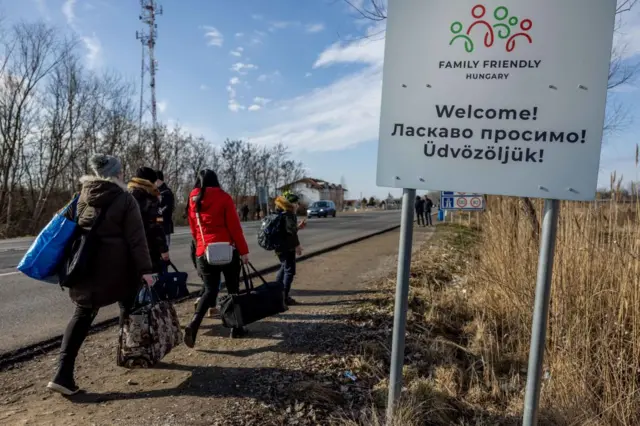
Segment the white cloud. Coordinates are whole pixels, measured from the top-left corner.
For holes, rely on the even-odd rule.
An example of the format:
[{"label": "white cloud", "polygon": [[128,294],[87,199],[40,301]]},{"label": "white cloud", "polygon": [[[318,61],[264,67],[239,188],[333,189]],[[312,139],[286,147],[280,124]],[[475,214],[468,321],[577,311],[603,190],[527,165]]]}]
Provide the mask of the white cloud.
[{"label": "white cloud", "polygon": [[240,38],[244,36],[244,33],[240,32],[237,32],[235,35],[235,37]]},{"label": "white cloud", "polygon": [[222,34],[215,27],[209,26],[202,27],[205,31],[205,37],[208,41],[207,40],[207,45],[220,47],[223,45],[224,38]]},{"label": "white cloud", "polygon": [[[380,46],[384,46],[383,38],[379,38],[371,39],[366,38],[352,42],[339,42],[334,44],[323,52],[321,54],[314,64],[312,68],[321,68],[340,63],[362,63],[372,65],[381,65],[384,57],[384,53]],[[378,32],[369,31],[370,35]]]},{"label": "white cloud", "polygon": [[312,76],[312,73],[311,72],[307,72],[305,75],[305,78],[308,78]]},{"label": "white cloud", "polygon": [[162,114],[166,112],[168,107],[168,102],[166,101],[159,101],[157,104],[157,106],[158,112]]},{"label": "white cloud", "polygon": [[254,30],[254,34],[251,38],[249,42],[249,44],[254,46],[256,45],[263,44],[264,39],[267,35],[267,33],[258,30]]},{"label": "white cloud", "polygon": [[209,89],[209,87],[207,85],[203,84],[200,86],[200,90],[204,91],[208,91]]},{"label": "white cloud", "polygon": [[254,70],[259,68],[256,65],[249,63],[246,64],[241,62],[239,62],[232,65],[231,70],[232,71],[236,72],[242,75],[246,75],[248,70]]},{"label": "white cloud", "polygon": [[94,69],[99,68],[102,64],[102,46],[100,40],[95,33],[91,36],[85,36],[81,38],[87,50],[86,61],[89,69]]},{"label": "white cloud", "polygon": [[251,17],[252,19],[260,21],[264,19],[262,15],[256,14],[252,14]]},{"label": "white cloud", "polygon": [[294,27],[298,27],[302,24],[298,21],[273,21],[275,22],[270,22],[269,29],[268,27],[269,32],[275,32],[275,31],[289,28]]},{"label": "white cloud", "polygon": [[230,85],[236,85],[240,83],[240,79],[237,77],[232,77],[229,82]]},{"label": "white cloud", "polygon": [[265,82],[270,80],[272,81],[281,76],[281,73],[277,70],[270,74],[261,74],[257,79],[258,82]]},{"label": "white cloud", "polygon": [[243,52],[244,52],[244,48],[243,47],[239,47],[234,50],[231,51],[230,54],[236,57],[241,57]]},{"label": "white cloud", "polygon": [[263,108],[260,105],[254,104],[248,108],[248,111],[254,112],[257,111],[258,111]]},{"label": "white cloud", "polygon": [[231,86],[227,86],[226,88],[230,99],[235,99],[236,95],[236,90]]},{"label": "white cloud", "polygon": [[317,24],[308,24],[306,27],[306,32],[311,33],[315,33],[322,32],[325,28],[324,24],[320,23],[315,23]]},{"label": "white cloud", "polygon": [[234,99],[230,99],[228,105],[228,109],[233,112],[238,112],[242,110],[247,109],[242,105],[241,105]]},{"label": "white cloud", "polygon": [[384,39],[355,41],[350,43],[336,43],[320,54],[315,64],[315,68],[328,67],[336,64],[347,63],[362,65],[361,69],[337,80],[327,86],[316,89],[303,95],[277,104],[278,110],[273,113],[274,123],[250,136],[252,142],[264,145],[274,145],[281,142],[295,149],[312,151],[325,150],[341,150],[362,143],[375,140],[378,136],[382,75],[382,66],[384,54]]},{"label": "white cloud", "polygon": [[75,21],[75,17],[76,19],[74,8],[75,8],[76,0],[66,0],[63,5],[62,7],[62,11],[65,17],[67,22],[69,25],[73,25]]},{"label": "white cloud", "polygon": [[253,101],[255,104],[264,106],[272,101],[269,99],[261,97],[255,97]]}]

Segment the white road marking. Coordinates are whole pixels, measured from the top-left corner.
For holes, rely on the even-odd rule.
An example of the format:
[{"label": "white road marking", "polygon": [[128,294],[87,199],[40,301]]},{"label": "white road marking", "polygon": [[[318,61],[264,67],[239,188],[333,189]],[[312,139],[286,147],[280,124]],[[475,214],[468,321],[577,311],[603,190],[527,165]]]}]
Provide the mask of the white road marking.
[{"label": "white road marking", "polygon": [[20,272],[9,272],[11,273],[6,273],[0,274],[0,277],[4,277],[9,276],[20,274]]}]

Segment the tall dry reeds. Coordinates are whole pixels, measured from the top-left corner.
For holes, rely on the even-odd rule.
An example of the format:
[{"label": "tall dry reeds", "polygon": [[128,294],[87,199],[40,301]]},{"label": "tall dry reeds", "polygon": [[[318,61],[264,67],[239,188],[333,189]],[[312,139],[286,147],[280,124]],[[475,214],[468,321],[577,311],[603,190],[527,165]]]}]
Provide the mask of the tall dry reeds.
[{"label": "tall dry reeds", "polygon": [[[640,203],[622,204],[614,196],[612,201],[593,203],[563,203],[560,215],[553,275],[553,284],[542,396],[542,424],[585,425],[640,425]],[[485,361],[484,380],[488,388],[504,388],[504,383],[524,376],[529,347],[539,242],[535,237],[538,233],[518,198],[490,197],[483,221],[482,238],[468,287],[471,294],[469,300],[476,314],[468,332],[476,334],[472,341],[475,350]],[[503,406],[507,411],[518,412],[522,409],[522,387],[519,392],[504,395]],[[616,177],[612,177],[612,193],[620,192],[620,186]],[[537,217],[542,217],[542,202],[536,202]]]}]

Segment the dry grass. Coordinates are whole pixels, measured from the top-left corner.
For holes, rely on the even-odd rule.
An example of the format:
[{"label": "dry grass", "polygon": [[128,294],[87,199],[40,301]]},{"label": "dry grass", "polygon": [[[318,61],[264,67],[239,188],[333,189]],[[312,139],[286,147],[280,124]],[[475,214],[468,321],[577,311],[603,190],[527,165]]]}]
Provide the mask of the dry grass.
[{"label": "dry grass", "polygon": [[[516,425],[521,424],[539,245],[531,217],[526,214],[519,199],[491,197],[482,221],[482,232],[451,223],[440,227],[435,240],[414,259],[412,269],[403,400],[396,424],[463,425]],[[540,418],[540,425],[640,425],[640,244],[640,205],[603,202],[597,204],[563,203],[559,223]],[[372,408],[344,420],[342,424],[382,424],[388,383],[389,341],[393,304],[394,278],[382,283],[383,295],[357,311],[354,321],[381,331],[361,337],[360,353],[349,365],[372,390]],[[542,202],[534,204],[538,222],[542,214]]]},{"label": "dry grass", "polygon": [[[546,424],[573,425],[640,425],[640,380],[640,290],[638,286],[640,247],[639,205],[563,203],[559,223],[546,360],[546,378],[542,393],[542,405]],[[518,392],[505,398],[504,405],[518,411],[521,407],[523,378],[518,366],[526,362],[529,344],[538,250],[538,241],[533,239],[530,221],[523,217],[517,199],[493,198],[484,219],[480,255],[469,284],[470,300],[476,313],[473,325],[478,335],[473,350],[489,361],[493,373],[486,385],[500,386],[499,380],[514,382]],[[541,202],[536,210],[541,214]]]}]

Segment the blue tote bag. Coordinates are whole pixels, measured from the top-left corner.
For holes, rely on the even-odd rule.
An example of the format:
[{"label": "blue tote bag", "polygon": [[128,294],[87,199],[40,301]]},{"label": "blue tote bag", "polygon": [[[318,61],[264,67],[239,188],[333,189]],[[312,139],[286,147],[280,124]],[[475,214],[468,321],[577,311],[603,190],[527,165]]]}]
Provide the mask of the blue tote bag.
[{"label": "blue tote bag", "polygon": [[68,205],[56,214],[48,224],[44,227],[30,247],[20,262],[17,268],[18,270],[33,279],[51,282],[58,282],[54,280],[49,279],[55,275],[58,266],[64,254],[68,243],[74,235],[78,224],[71,218],[75,218],[77,205],[79,196],[77,194]]}]

